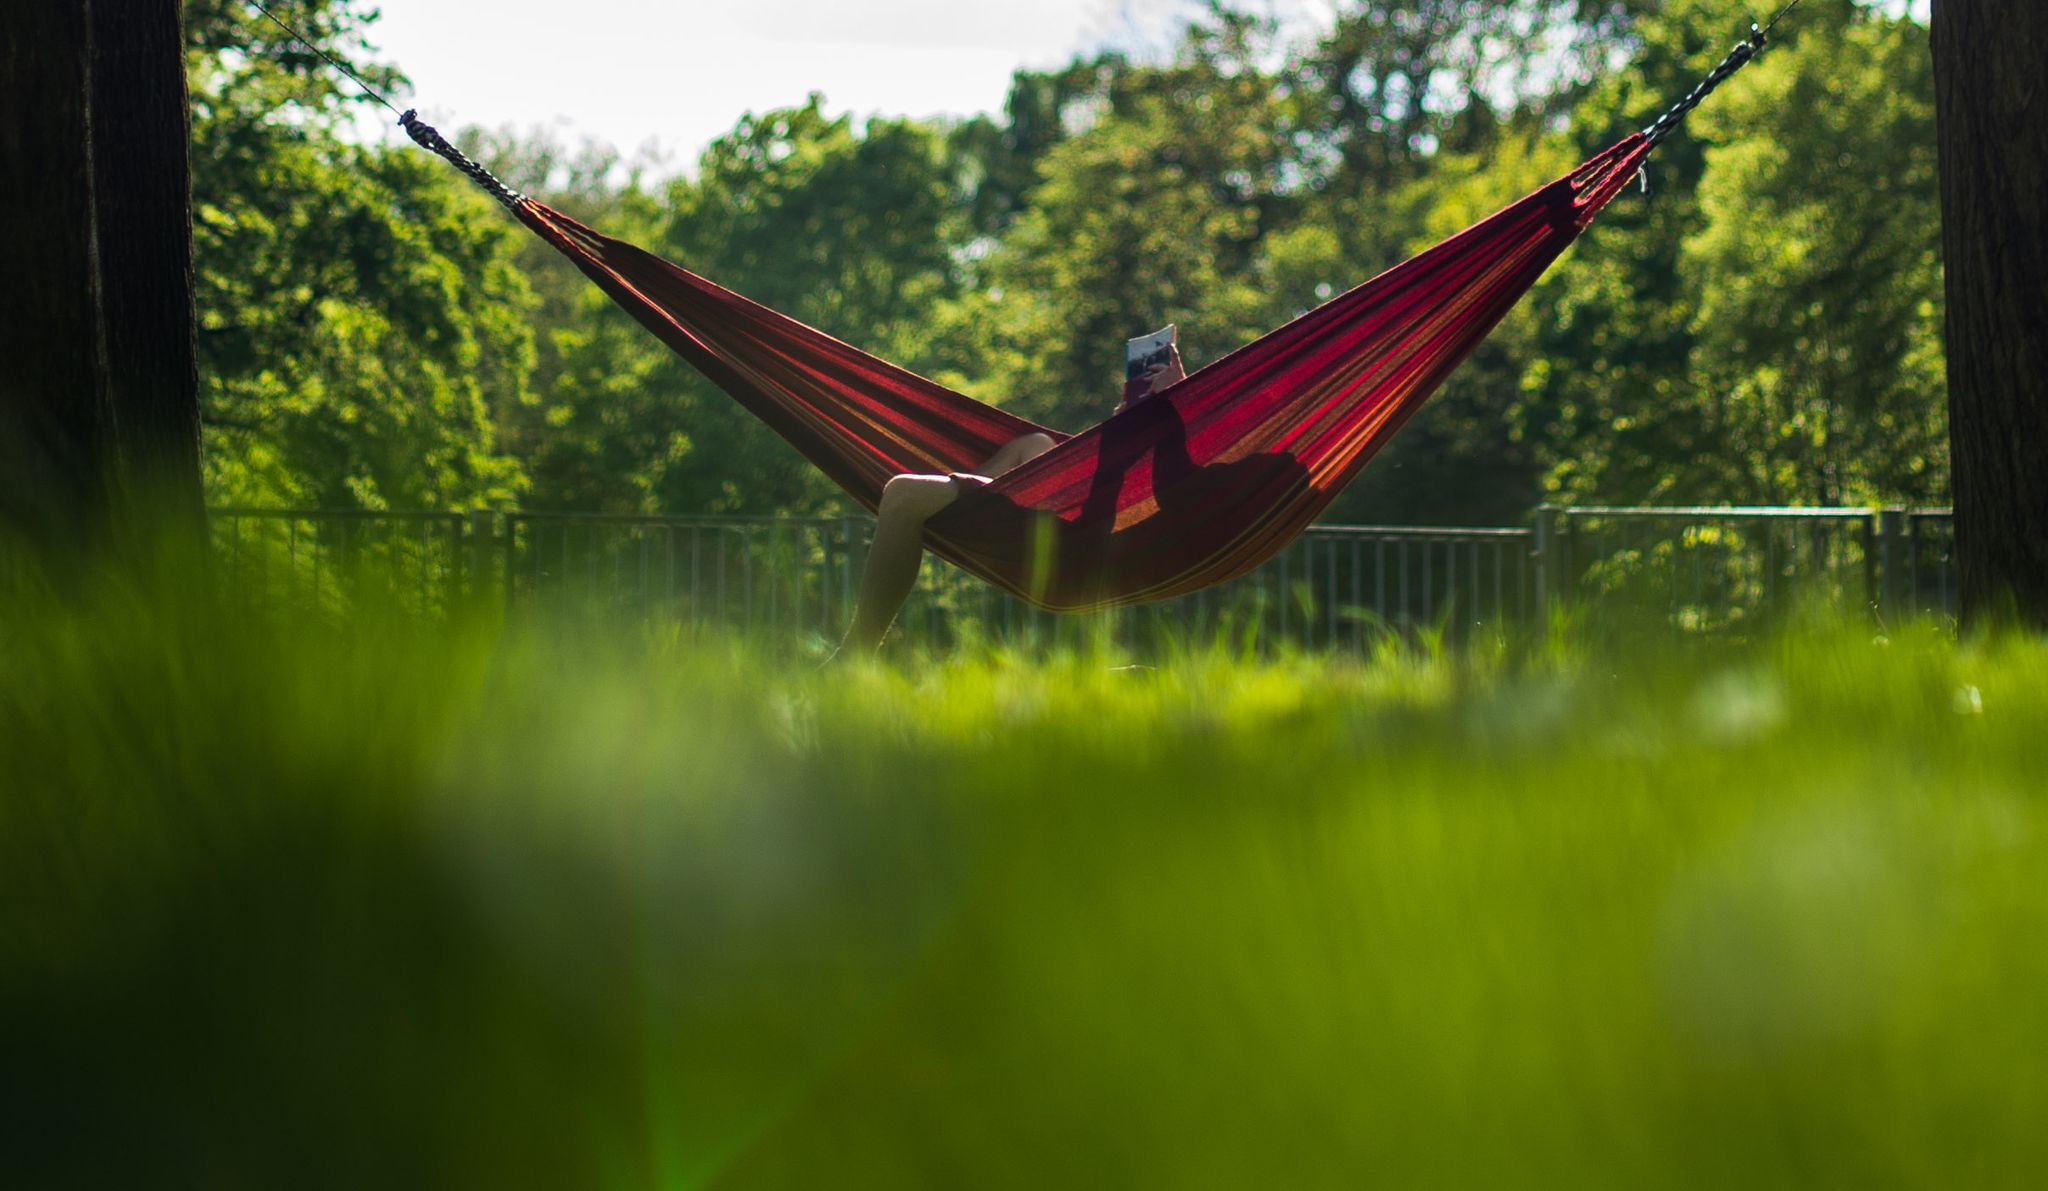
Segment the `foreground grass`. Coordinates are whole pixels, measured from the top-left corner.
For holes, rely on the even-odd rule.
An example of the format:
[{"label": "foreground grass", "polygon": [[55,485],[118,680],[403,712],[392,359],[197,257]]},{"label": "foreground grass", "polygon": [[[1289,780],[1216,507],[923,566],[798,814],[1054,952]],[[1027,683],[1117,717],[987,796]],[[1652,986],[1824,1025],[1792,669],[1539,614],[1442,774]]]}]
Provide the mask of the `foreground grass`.
[{"label": "foreground grass", "polygon": [[1103,657],[953,659],[815,674],[774,667],[728,644],[365,629],[325,632],[108,607],[13,613],[0,626],[0,1157],[8,1185],[405,1186],[1985,1186],[2030,1184],[2048,1158],[2036,1124],[2048,1108],[2048,834],[2040,779],[2048,726],[2048,646],[2020,640],[1959,647],[1936,632],[1808,634],[1741,650],[1568,649],[1244,662],[1202,653],[1132,672]]}]

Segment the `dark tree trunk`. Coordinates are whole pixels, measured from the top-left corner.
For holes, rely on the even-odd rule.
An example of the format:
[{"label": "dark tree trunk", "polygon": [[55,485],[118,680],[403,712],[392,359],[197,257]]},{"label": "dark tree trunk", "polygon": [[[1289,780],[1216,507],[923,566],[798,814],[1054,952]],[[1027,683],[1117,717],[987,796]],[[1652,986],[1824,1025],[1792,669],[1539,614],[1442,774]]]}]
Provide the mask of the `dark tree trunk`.
[{"label": "dark tree trunk", "polygon": [[93,544],[115,517],[138,515],[186,532],[200,524],[197,391],[193,323],[186,96],[179,0],[36,0],[0,5],[0,173],[6,217],[0,240],[0,519],[28,540],[58,553]]},{"label": "dark tree trunk", "polygon": [[2048,326],[2048,98],[2048,4],[2040,0],[1936,0],[1932,12],[1946,301],[1946,338],[1959,594],[1966,623],[2001,611],[2009,600],[2026,623],[2048,627]]},{"label": "dark tree trunk", "polygon": [[106,353],[112,364],[107,381],[124,487],[149,502],[149,511],[195,526],[203,516],[199,463],[199,417],[191,245],[191,209],[188,149],[190,130],[183,47],[182,0],[89,0],[94,17],[93,76],[93,152]]},{"label": "dark tree trunk", "polygon": [[8,213],[0,234],[0,371],[0,513],[12,528],[50,546],[82,533],[86,511],[104,507],[107,475],[101,464],[112,440],[106,390],[101,383],[99,308],[89,161],[87,154],[88,13],[81,5],[53,2],[0,5],[0,202]]}]

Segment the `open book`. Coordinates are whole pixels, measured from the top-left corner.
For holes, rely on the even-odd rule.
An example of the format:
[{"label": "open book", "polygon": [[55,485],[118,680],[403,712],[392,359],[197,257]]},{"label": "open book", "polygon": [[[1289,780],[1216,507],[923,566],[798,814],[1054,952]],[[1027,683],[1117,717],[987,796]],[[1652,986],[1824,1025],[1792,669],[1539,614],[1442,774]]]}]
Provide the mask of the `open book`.
[{"label": "open book", "polygon": [[1146,378],[1150,369],[1169,363],[1177,332],[1176,325],[1170,324],[1161,330],[1128,340],[1126,344],[1126,363],[1123,399],[1126,403],[1137,401],[1150,394],[1150,383]]}]

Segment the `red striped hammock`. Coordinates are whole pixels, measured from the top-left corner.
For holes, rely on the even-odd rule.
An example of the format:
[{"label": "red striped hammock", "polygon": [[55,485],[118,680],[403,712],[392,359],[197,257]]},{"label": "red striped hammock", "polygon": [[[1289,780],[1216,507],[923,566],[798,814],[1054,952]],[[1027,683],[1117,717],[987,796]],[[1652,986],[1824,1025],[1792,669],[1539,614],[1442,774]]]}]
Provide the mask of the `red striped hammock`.
[{"label": "red striped hammock", "polygon": [[872,511],[892,475],[970,471],[1021,434],[1039,430],[1059,442],[1052,450],[983,486],[970,485],[925,527],[929,550],[1040,608],[1071,612],[1179,596],[1242,575],[1272,557],[1313,520],[1418,408],[1637,171],[1658,138],[1655,129],[1629,136],[1576,170],[1424,252],[1077,435],[1041,427],[908,372],[508,190],[408,112],[405,125],[414,138],[466,170],[638,320]]}]

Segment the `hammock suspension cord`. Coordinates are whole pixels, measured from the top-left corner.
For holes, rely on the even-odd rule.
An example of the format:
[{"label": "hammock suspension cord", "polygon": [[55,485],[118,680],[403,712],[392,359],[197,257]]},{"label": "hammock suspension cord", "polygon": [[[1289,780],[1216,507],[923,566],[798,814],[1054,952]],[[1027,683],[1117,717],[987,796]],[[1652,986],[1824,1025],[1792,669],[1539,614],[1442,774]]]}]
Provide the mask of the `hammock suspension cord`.
[{"label": "hammock suspension cord", "polygon": [[1791,0],[1763,26],[1751,22],[1749,36],[1734,46],[1730,53],[1688,94],[1641,132],[1653,150],[1712,92],[1765,49],[1769,33],[1783,17],[1798,5],[1801,0]]},{"label": "hammock suspension cord", "polygon": [[416,143],[447,160],[506,209],[515,211],[525,197],[506,185],[481,164],[469,157],[449,142],[436,129],[418,120],[415,109],[408,109],[400,116],[400,125]]}]

